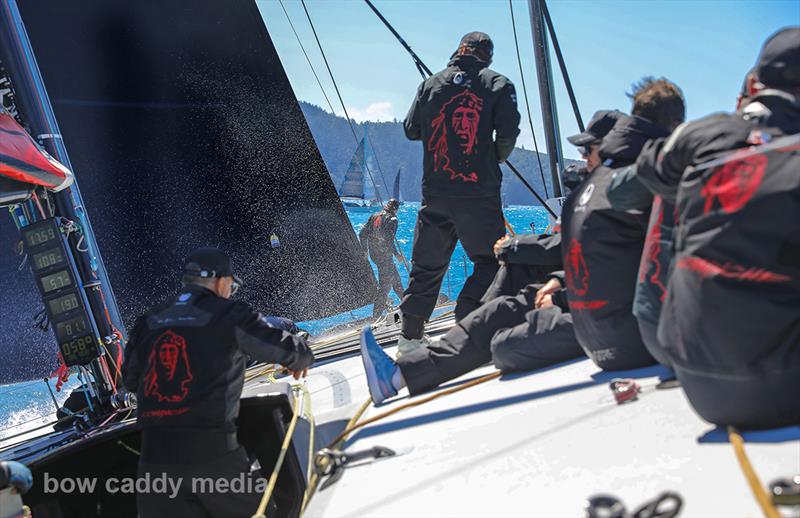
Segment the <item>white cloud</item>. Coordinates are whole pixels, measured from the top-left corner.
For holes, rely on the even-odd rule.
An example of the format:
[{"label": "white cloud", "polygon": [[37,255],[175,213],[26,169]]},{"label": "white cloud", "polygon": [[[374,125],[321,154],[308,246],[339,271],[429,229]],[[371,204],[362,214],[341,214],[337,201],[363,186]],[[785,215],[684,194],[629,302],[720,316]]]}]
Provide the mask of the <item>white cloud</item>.
[{"label": "white cloud", "polygon": [[388,121],[392,121],[395,117],[394,109],[392,103],[387,101],[379,101],[369,105],[364,109],[353,107],[348,107],[348,112],[350,116],[358,122],[371,121],[378,121],[383,122]]}]

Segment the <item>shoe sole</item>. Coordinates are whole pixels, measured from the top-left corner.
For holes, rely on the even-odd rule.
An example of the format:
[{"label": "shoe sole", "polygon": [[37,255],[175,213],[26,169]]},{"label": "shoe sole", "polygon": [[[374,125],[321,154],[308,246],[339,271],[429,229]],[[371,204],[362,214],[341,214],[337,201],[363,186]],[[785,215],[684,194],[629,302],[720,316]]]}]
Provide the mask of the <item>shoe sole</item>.
[{"label": "shoe sole", "polygon": [[382,403],[387,398],[381,397],[378,401],[374,395],[379,394],[382,396],[382,391],[378,385],[377,387],[373,384],[378,384],[377,373],[367,346],[367,333],[371,331],[369,327],[362,328],[360,339],[360,347],[362,359],[367,377],[368,386],[373,403],[377,405]]}]

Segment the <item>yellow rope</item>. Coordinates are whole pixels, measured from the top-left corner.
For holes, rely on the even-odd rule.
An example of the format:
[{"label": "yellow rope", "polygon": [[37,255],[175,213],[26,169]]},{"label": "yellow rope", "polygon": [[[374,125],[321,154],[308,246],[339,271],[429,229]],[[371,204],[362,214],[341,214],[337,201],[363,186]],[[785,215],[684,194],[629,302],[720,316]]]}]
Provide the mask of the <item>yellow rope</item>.
[{"label": "yellow rope", "polygon": [[[308,479],[308,486],[301,507],[300,517],[304,514],[307,505],[315,493],[319,483],[319,478],[314,471]],[[361,406],[350,420],[345,428],[346,429],[353,427],[372,404],[372,400],[368,398]],[[338,442],[331,443],[334,449],[339,449],[346,439],[347,435]],[[314,462],[312,457],[310,457],[310,461]]]},{"label": "yellow rope", "polygon": [[269,480],[267,488],[263,496],[256,512],[252,518],[266,518],[266,508],[271,497],[274,491],[278,476],[291,442],[300,413],[301,394],[295,389],[295,396],[294,413],[285,437],[278,457],[274,468]]},{"label": "yellow rope", "polygon": [[137,456],[141,456],[140,451],[139,451],[128,445],[120,440],[118,440],[117,443],[120,446]]},{"label": "yellow rope", "polygon": [[455,387],[438,392],[424,398],[406,403],[393,409],[377,415],[351,426],[347,427],[331,444],[336,444],[352,432],[358,429],[409,408],[416,407],[444,396],[455,393],[497,378],[503,373],[499,370]]},{"label": "yellow rope", "polygon": [[782,517],[772,503],[753,468],[746,454],[744,447],[744,440],[737,430],[733,427],[729,425],[728,430],[729,439],[734,449],[738,462],[754,496],[766,518],[779,518]]}]

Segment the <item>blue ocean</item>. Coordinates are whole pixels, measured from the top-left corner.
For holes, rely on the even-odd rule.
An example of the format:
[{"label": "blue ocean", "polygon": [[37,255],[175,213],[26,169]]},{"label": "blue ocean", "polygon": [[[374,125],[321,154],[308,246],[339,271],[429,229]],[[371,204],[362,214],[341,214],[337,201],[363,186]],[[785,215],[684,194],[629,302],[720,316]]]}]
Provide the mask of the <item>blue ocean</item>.
[{"label": "blue ocean", "polygon": [[[56,408],[56,401],[60,405],[67,396],[70,389],[79,384],[74,375],[61,391],[55,393],[54,380],[49,380],[50,389],[44,380],[0,386],[0,439],[5,438],[53,421]],[[506,218],[516,233],[542,232],[547,225],[548,221],[546,210],[537,206],[511,206],[504,209]],[[471,274],[472,266],[459,242],[454,252],[449,269],[441,288],[441,293],[454,300],[465,280]],[[398,215],[399,222],[397,240],[404,255],[410,261],[413,242],[414,229],[419,203],[407,202],[400,209]],[[349,312],[320,320],[298,323],[301,327],[314,334],[355,319],[368,318],[372,312],[372,306],[366,306]],[[348,211],[348,216],[356,234],[360,231],[371,213],[355,211]],[[409,272],[404,265],[398,263],[398,270],[404,285],[407,285]],[[399,303],[397,296],[392,292],[393,304]]]}]

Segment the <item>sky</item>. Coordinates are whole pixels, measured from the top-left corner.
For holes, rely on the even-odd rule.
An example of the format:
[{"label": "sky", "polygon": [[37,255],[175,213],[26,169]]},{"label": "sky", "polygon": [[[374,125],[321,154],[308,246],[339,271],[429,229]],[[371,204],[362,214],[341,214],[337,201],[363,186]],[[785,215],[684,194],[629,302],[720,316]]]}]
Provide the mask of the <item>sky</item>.
[{"label": "sky", "polygon": [[[717,111],[731,111],[745,74],[754,64],[764,40],[781,27],[800,24],[800,0],[548,0],[548,6],[585,124],[596,109],[630,109],[630,100],[625,96],[634,82],[644,76],[666,77],[682,87],[686,100],[689,121]],[[306,0],[306,6],[314,23],[350,116],[359,121],[404,119],[421,78],[407,53],[362,0]],[[443,69],[463,34],[477,30],[488,33],[495,42],[493,69],[509,77],[517,87],[522,123],[518,144],[532,150],[533,146],[516,55],[508,0],[372,0],[376,6],[433,72]],[[330,110],[296,40],[278,0],[256,0],[297,97]],[[540,151],[545,151],[527,0],[512,0],[521,57],[533,123]],[[337,114],[343,114],[299,0],[282,0]],[[577,150],[564,139],[579,131],[553,55],[558,115],[563,150],[567,158],[579,158]]]}]

